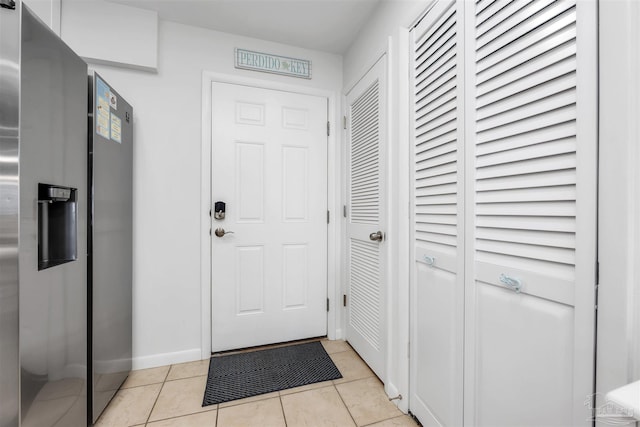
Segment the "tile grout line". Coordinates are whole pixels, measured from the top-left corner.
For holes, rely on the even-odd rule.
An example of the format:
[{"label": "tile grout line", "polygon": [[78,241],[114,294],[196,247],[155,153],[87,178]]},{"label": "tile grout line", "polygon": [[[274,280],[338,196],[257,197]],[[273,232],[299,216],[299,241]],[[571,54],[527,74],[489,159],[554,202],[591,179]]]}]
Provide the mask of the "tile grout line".
[{"label": "tile grout line", "polygon": [[358,424],[352,414],[344,400],[342,396],[337,388],[337,387],[334,383],[334,387],[341,401],[346,409],[355,426],[358,426]]},{"label": "tile grout line", "polygon": [[392,417],[391,418],[387,418],[383,420],[373,422],[362,426],[360,427],[369,427],[382,422],[392,420],[398,418],[402,418],[406,416],[408,416],[408,414],[406,414],[402,413],[401,415]]},{"label": "tile grout line", "polygon": [[160,395],[163,389],[166,382],[166,380],[173,366],[174,365],[170,365],[170,367],[165,376],[165,378],[163,381],[160,389],[152,407],[148,415],[145,424],[146,427],[148,425],[150,421],[150,417],[154,410]]},{"label": "tile grout line", "polygon": [[279,392],[279,400],[281,405],[282,415],[283,413],[283,418],[285,423],[285,427],[287,427],[287,419],[283,404],[282,399],[282,397]]}]

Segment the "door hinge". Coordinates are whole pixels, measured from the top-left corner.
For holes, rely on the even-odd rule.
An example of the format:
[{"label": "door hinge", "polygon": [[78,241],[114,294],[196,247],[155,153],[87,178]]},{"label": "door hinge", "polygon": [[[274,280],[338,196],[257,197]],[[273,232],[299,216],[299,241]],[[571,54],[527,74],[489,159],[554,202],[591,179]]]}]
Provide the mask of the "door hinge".
[{"label": "door hinge", "polygon": [[347,303],[347,295],[345,294],[343,294],[343,306],[346,307]]},{"label": "door hinge", "polygon": [[595,274],[596,276],[596,285],[599,285],[600,283],[600,270],[599,261],[597,261],[596,264]]},{"label": "door hinge", "polygon": [[345,129],[346,131],[347,127],[347,117],[345,116],[343,116],[343,129]]},{"label": "door hinge", "polygon": [[327,136],[330,136],[330,123],[331,122],[327,121]]},{"label": "door hinge", "polygon": [[327,210],[327,224],[331,223],[330,222],[330,212],[331,211]]},{"label": "door hinge", "polygon": [[347,206],[345,205],[343,205],[343,214],[344,218],[347,218]]},{"label": "door hinge", "polygon": [[329,312],[330,310],[330,301],[328,297],[326,300],[326,311]]},{"label": "door hinge", "polygon": [[410,340],[407,344],[407,353],[410,357],[411,353],[411,348],[410,343],[411,345]]}]

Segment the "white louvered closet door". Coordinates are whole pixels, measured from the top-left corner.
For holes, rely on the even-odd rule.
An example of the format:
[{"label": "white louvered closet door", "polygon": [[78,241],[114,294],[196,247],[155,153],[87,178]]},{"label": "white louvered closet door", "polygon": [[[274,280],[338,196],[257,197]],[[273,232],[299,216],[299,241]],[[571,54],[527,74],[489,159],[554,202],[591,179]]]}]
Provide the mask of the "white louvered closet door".
[{"label": "white louvered closet door", "polygon": [[476,143],[467,145],[467,204],[474,212],[467,211],[467,254],[472,263],[467,264],[465,350],[465,424],[477,426],[563,426],[590,425],[590,412],[585,403],[593,391],[595,276],[597,120],[596,111],[596,3],[592,1],[505,1],[479,0],[467,19],[469,61],[476,63],[468,81],[476,84],[466,102],[468,138]]},{"label": "white louvered closet door", "polygon": [[411,292],[411,344],[410,407],[413,414],[425,425],[439,425],[460,426],[463,422],[464,266],[463,199],[464,135],[463,106],[464,60],[462,10],[464,2],[439,1],[426,15],[412,32],[413,76],[414,98],[413,113],[413,182],[414,213],[413,217],[414,255]]},{"label": "white louvered closet door", "polygon": [[385,161],[386,163],[386,87],[385,76],[386,55],[371,69],[347,95],[348,115],[348,133],[347,196],[348,204],[347,227],[347,273],[348,277],[346,334],[347,340],[377,375],[380,379],[385,380],[386,348],[386,245],[384,241],[372,240],[379,231],[383,236],[386,229]]}]

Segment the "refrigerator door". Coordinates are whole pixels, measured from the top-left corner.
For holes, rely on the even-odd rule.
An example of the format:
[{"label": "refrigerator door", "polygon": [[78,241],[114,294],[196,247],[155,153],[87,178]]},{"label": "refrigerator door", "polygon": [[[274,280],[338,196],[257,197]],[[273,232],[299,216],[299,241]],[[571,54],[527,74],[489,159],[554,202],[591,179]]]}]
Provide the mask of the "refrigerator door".
[{"label": "refrigerator door", "polygon": [[18,242],[19,180],[18,171],[19,101],[19,54],[20,10],[18,6],[15,10],[0,8],[0,427],[14,427],[18,425],[19,411],[18,308]]},{"label": "refrigerator door", "polygon": [[92,394],[90,398],[93,413],[92,417],[95,422],[131,370],[132,346],[132,223],[133,109],[102,77],[95,73],[90,79],[92,90],[91,106],[90,157],[89,164],[92,188],[91,197],[92,210],[90,214],[90,253],[92,316]]},{"label": "refrigerator door", "polygon": [[[19,256],[20,364],[21,426],[62,427],[87,426],[86,389],[87,365],[87,229],[86,213],[88,208],[87,137],[86,103],[88,98],[86,64],[23,4],[22,9],[20,88],[21,100],[19,162],[20,197]],[[39,251],[39,244],[46,245],[47,251]]]}]

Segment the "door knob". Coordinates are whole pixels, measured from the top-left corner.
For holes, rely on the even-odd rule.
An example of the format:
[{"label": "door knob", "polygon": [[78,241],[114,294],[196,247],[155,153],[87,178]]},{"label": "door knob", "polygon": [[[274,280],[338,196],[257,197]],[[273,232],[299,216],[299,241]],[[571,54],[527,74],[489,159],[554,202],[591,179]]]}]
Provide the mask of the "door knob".
[{"label": "door knob", "polygon": [[384,236],[382,232],[380,231],[376,231],[378,232],[372,233],[369,236],[370,240],[375,241],[382,241],[384,238]]},{"label": "door knob", "polygon": [[218,237],[222,237],[226,234],[234,234],[234,232],[232,231],[225,231],[224,228],[217,228],[214,232],[214,234]]}]

